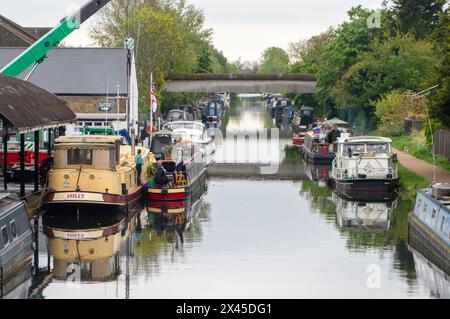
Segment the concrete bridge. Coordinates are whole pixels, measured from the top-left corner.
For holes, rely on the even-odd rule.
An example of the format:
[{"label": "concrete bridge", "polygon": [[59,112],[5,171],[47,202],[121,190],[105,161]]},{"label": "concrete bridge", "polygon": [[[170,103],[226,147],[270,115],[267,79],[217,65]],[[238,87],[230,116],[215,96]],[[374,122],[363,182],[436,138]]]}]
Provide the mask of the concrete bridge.
[{"label": "concrete bridge", "polygon": [[207,172],[209,177],[231,178],[236,179],[246,179],[269,180],[303,180],[308,178],[303,164],[281,164],[276,172],[272,174],[261,174],[262,170],[269,167],[268,165],[247,163],[212,163],[207,168]]},{"label": "concrete bridge", "polygon": [[309,74],[212,74],[206,73],[204,74],[178,74],[169,76],[164,86],[163,90],[167,92],[202,92],[207,93],[220,92],[243,93],[274,92],[305,93],[316,93],[316,79],[315,75]]}]

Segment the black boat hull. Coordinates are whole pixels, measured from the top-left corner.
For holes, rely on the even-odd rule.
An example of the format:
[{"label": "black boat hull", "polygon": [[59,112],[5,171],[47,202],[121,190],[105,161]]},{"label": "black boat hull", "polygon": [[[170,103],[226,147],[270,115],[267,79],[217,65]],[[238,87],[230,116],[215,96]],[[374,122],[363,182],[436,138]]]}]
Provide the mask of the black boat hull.
[{"label": "black boat hull", "polygon": [[367,201],[383,201],[390,200],[395,197],[399,184],[399,179],[372,179],[350,180],[343,180],[333,179],[332,185],[336,193],[345,198],[350,200]]}]

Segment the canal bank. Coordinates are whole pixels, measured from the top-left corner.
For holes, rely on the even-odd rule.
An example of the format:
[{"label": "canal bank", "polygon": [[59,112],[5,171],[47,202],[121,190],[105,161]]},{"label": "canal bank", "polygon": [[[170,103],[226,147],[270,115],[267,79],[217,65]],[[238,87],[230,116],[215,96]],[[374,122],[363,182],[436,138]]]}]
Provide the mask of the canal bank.
[{"label": "canal bank", "polygon": [[[434,277],[433,268],[425,270],[425,276],[419,276],[415,255],[408,249],[408,215],[414,203],[412,199],[402,194],[390,203],[358,203],[344,200],[336,196],[326,184],[327,169],[311,167],[303,163],[293,150],[285,149],[282,139],[272,157],[250,157],[255,163],[239,163],[241,158],[230,152],[222,154],[222,160],[245,166],[277,159],[280,166],[287,163],[298,165],[295,169],[306,173],[297,179],[284,180],[265,178],[209,177],[207,192],[199,203],[185,214],[163,218],[159,215],[142,212],[143,221],[141,229],[127,232],[106,263],[97,255],[98,251],[84,251],[81,264],[75,259],[69,264],[64,277],[47,277],[46,286],[40,286],[42,298],[307,298],[437,298],[433,284],[426,279]],[[228,120],[232,132],[237,133],[236,128],[259,129],[264,127],[263,119],[259,115],[259,105],[247,100],[237,107],[237,113]],[[40,255],[41,268],[47,264],[47,237],[41,234]],[[102,281],[95,278],[96,271],[94,265],[105,265],[104,270],[113,275]],[[53,274],[57,265],[55,256],[50,254],[50,268]]]}]

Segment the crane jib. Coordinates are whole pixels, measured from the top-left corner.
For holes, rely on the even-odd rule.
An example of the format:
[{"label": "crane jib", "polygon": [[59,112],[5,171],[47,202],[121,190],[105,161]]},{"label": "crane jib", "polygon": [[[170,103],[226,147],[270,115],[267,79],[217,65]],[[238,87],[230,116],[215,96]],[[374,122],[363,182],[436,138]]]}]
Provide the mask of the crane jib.
[{"label": "crane jib", "polygon": [[19,76],[24,71],[36,63],[40,63],[46,57],[47,53],[57,46],[60,42],[74,31],[80,27],[80,25],[77,20],[73,18],[64,19],[58,26],[51,30],[7,65],[0,71],[0,74],[3,74],[15,77]]},{"label": "crane jib", "polygon": [[33,65],[37,63],[41,63],[49,52],[74,31],[81,27],[79,26],[112,0],[92,0],[84,6],[71,18],[65,18],[54,28],[37,41],[7,65],[0,70],[0,74],[3,74],[16,77]]},{"label": "crane jib", "polygon": [[95,14],[102,8],[112,0],[93,0],[95,1],[91,1],[84,6],[83,6],[79,12],[76,16],[74,16],[79,22],[81,24]]}]

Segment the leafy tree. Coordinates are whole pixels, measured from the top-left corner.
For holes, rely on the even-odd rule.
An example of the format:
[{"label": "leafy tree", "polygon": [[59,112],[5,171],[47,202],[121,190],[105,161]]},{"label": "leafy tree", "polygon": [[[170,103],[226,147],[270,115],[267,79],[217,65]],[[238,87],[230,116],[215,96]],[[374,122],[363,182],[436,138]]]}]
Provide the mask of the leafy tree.
[{"label": "leafy tree", "polygon": [[377,100],[384,94],[396,89],[417,91],[424,88],[425,84],[435,76],[433,68],[436,64],[436,58],[433,53],[433,47],[429,42],[421,40],[417,42],[412,35],[400,35],[383,42],[375,41],[372,47],[372,51],[361,55],[361,60],[350,67],[332,89],[332,96],[338,107],[345,112],[347,118],[363,129],[373,128],[376,124],[376,119],[372,116],[375,109],[373,101]]},{"label": "leafy tree", "polygon": [[263,52],[261,60],[260,71],[262,73],[283,73],[288,71],[289,65],[289,57],[287,53],[283,49],[275,47],[270,47]]},{"label": "leafy tree", "polygon": [[448,8],[445,13],[441,15],[441,21],[439,25],[436,29],[432,37],[435,44],[435,49],[437,56],[441,58],[439,66],[437,68],[437,83],[429,82],[430,86],[437,84],[440,86],[433,92],[431,106],[431,112],[435,120],[439,122],[440,126],[444,126],[450,129],[450,12]]},{"label": "leafy tree", "polygon": [[213,68],[212,64],[213,64],[211,52],[209,47],[205,47],[202,52],[199,58],[197,73],[211,73],[213,72]]},{"label": "leafy tree", "polygon": [[[183,0],[115,0],[100,13],[97,22],[91,30],[91,36],[101,47],[122,47],[125,38],[132,36],[135,40],[135,48],[137,59],[137,68],[140,96],[141,109],[148,108],[150,80],[150,73],[153,73],[156,88],[161,102],[165,105],[167,96],[160,93],[157,88],[161,88],[167,75],[171,73],[193,73],[199,70],[199,62],[209,70],[205,49],[211,46],[211,30],[204,28],[204,17],[202,11],[187,3]],[[175,104],[168,107],[175,107]]]},{"label": "leafy tree", "polygon": [[399,28],[402,33],[412,32],[418,39],[422,39],[430,35],[435,28],[439,23],[439,15],[442,11],[446,0],[393,0],[393,10],[398,22]]},{"label": "leafy tree", "polygon": [[426,118],[426,98],[411,100],[405,92],[395,90],[385,95],[379,100],[375,104],[376,111],[375,112],[376,116],[380,119],[381,129],[391,133],[397,133],[403,131],[404,120],[406,117],[411,118],[422,119]]}]

